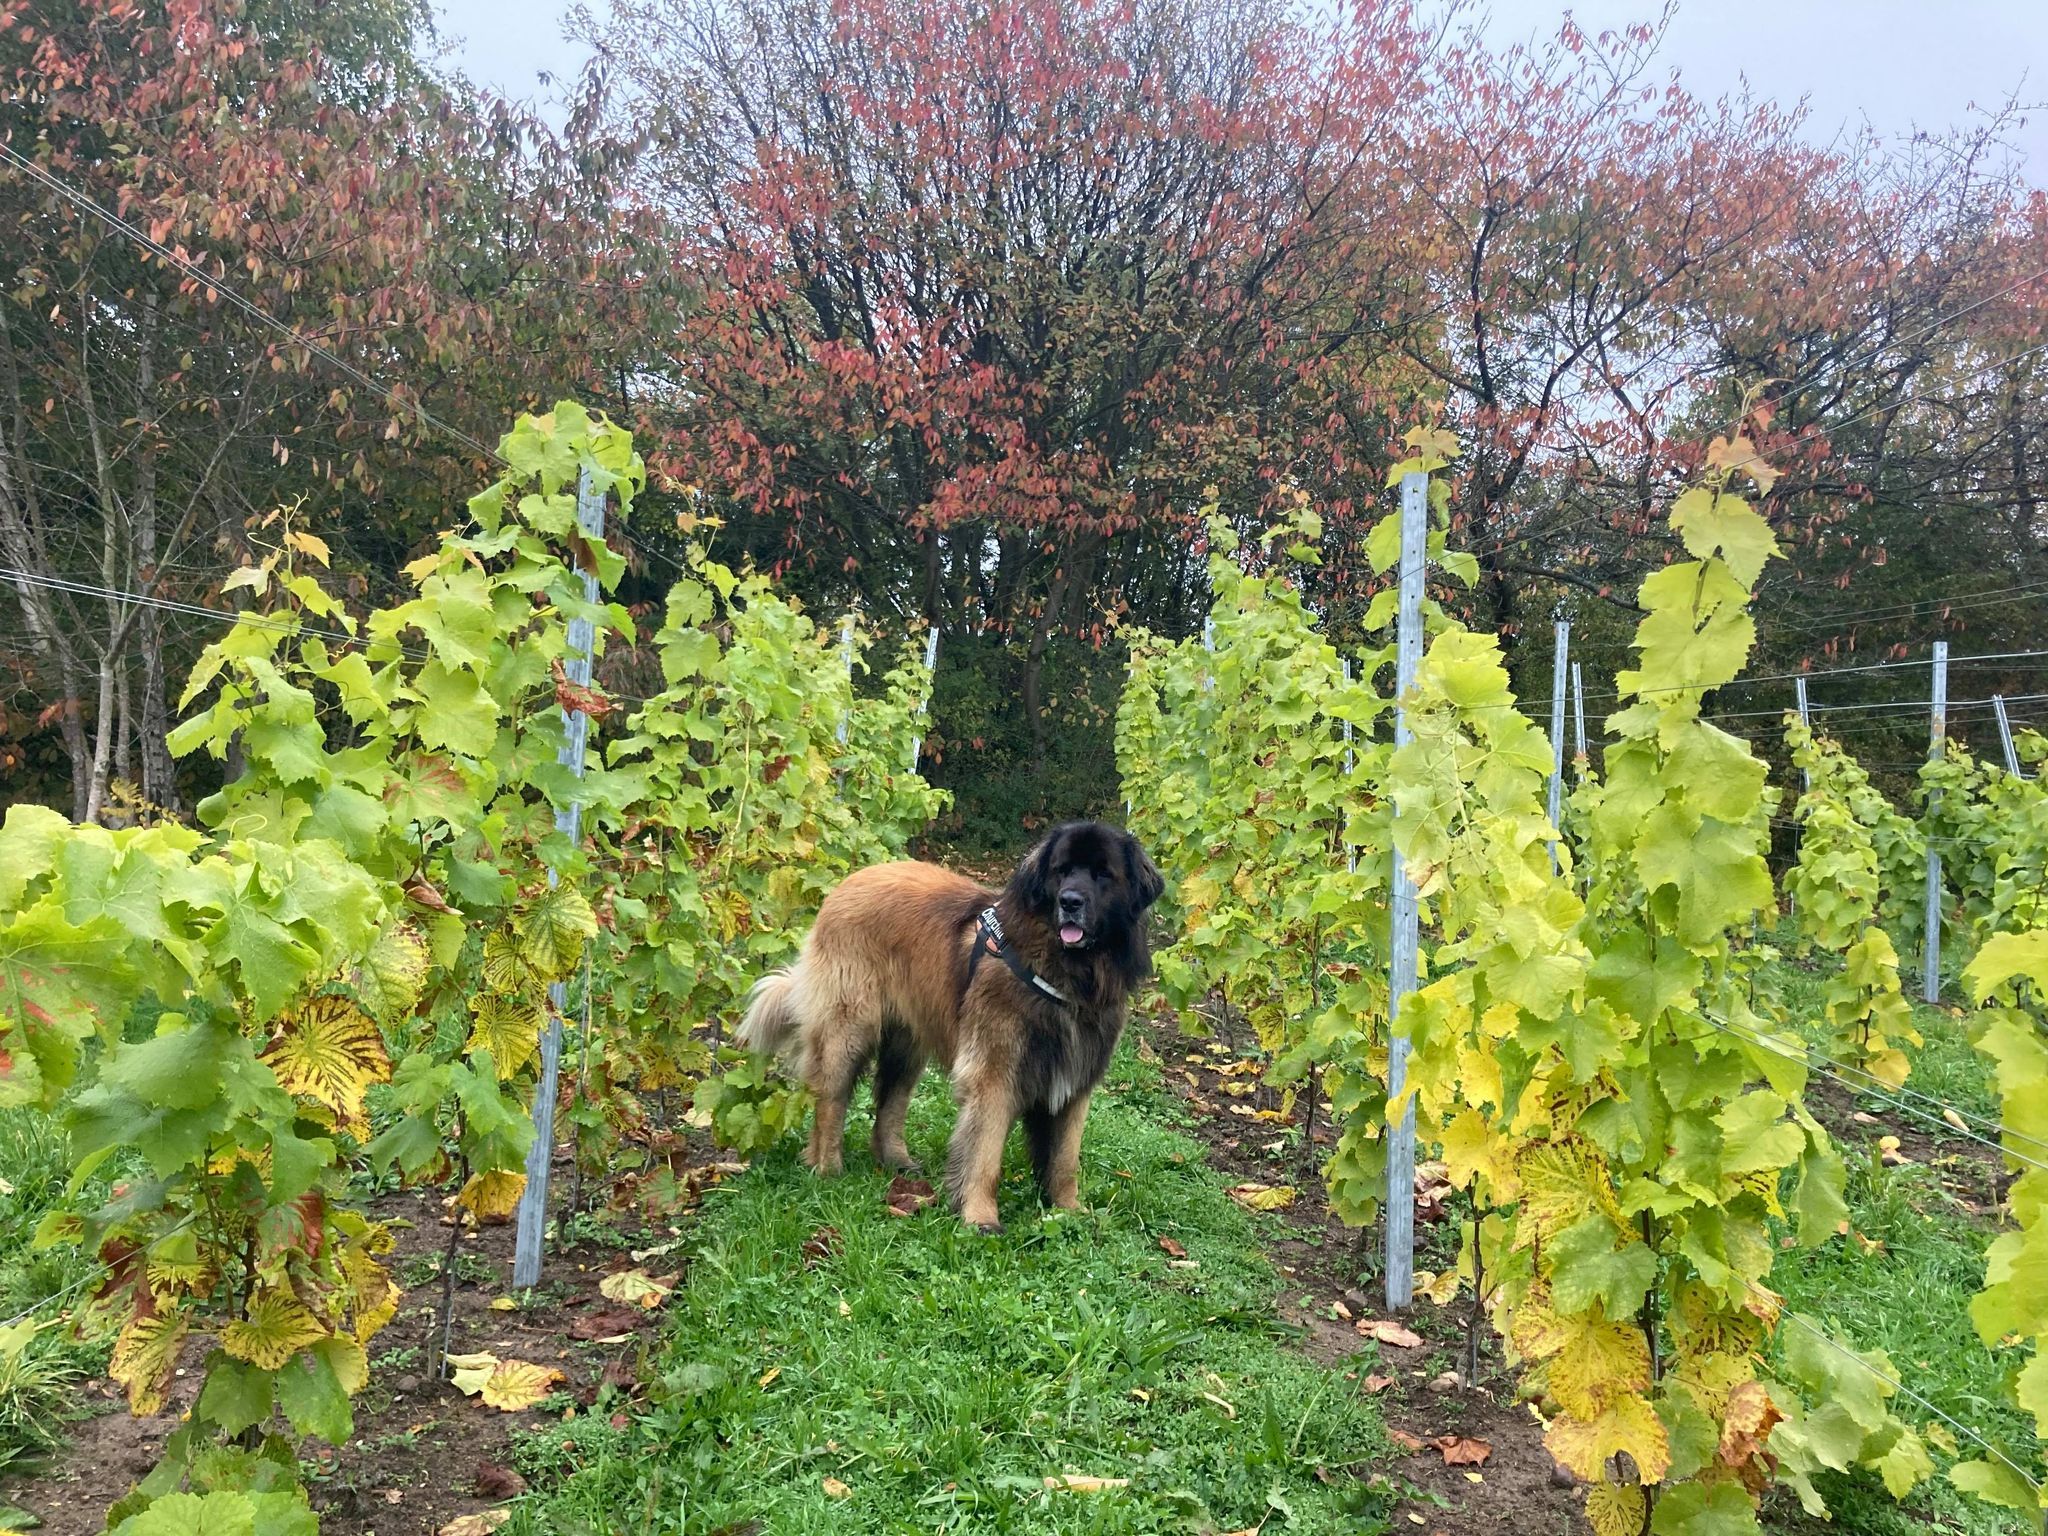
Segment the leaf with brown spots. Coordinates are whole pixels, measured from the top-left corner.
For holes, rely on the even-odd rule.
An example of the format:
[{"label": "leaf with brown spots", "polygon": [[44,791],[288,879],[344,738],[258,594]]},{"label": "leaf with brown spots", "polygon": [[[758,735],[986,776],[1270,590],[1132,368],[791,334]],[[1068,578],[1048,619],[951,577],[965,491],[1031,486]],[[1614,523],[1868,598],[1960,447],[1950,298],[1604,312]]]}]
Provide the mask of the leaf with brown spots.
[{"label": "leaf with brown spots", "polygon": [[1158,1247],[1171,1258],[1183,1259],[1187,1256],[1187,1252],[1183,1245],[1171,1238],[1162,1236],[1158,1240]]}]

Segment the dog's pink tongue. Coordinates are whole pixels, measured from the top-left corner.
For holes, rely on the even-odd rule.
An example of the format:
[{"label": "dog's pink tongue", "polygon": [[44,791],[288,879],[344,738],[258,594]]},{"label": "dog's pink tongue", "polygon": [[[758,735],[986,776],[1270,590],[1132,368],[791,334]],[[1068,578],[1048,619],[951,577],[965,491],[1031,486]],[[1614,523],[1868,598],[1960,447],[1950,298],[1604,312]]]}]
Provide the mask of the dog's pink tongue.
[{"label": "dog's pink tongue", "polygon": [[1072,924],[1066,924],[1061,927],[1059,931],[1062,942],[1070,946],[1081,943],[1085,934],[1080,926]]}]

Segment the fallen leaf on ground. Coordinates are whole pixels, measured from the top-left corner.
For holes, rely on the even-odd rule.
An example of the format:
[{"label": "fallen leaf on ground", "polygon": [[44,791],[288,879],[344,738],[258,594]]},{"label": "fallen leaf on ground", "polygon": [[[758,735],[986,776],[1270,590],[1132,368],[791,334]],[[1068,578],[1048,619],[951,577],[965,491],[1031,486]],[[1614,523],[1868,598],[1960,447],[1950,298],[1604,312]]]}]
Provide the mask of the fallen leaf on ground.
[{"label": "fallen leaf on ground", "polygon": [[1297,1193],[1293,1186],[1273,1186],[1251,1181],[1232,1186],[1227,1192],[1232,1199],[1247,1209],[1257,1211],[1271,1211],[1286,1208],[1294,1202]]},{"label": "fallen leaf on ground", "polygon": [[1383,1343],[1402,1348],[1419,1348],[1424,1342],[1420,1336],[1397,1321],[1384,1319],[1361,1319],[1354,1326],[1359,1335],[1373,1338]]},{"label": "fallen leaf on ground", "polygon": [[1186,1249],[1174,1239],[1162,1236],[1158,1240],[1158,1247],[1171,1258],[1179,1259],[1186,1257]]},{"label": "fallen leaf on ground", "polygon": [[580,1342],[609,1341],[631,1333],[643,1319],[643,1311],[614,1307],[580,1313],[570,1322],[569,1337]]},{"label": "fallen leaf on ground", "polygon": [[1096,1492],[1129,1486],[1129,1478],[1078,1475],[1049,1475],[1044,1478],[1044,1485],[1049,1489],[1077,1492]]},{"label": "fallen leaf on ground", "polygon": [[821,1487],[826,1495],[835,1499],[843,1499],[849,1497],[852,1491],[849,1485],[835,1477],[827,1476],[822,1479]]},{"label": "fallen leaf on ground", "polygon": [[494,1298],[489,1304],[489,1309],[496,1312],[511,1312],[516,1310],[518,1305],[515,1299],[509,1296]]},{"label": "fallen leaf on ground", "polygon": [[398,1488],[382,1490],[381,1497],[387,1504],[396,1505],[403,1501],[403,1492]]},{"label": "fallen leaf on ground", "polygon": [[512,1512],[509,1508],[495,1508],[457,1517],[441,1527],[437,1536],[486,1536],[497,1530],[509,1520]]},{"label": "fallen leaf on ground", "polygon": [[452,1368],[451,1381],[463,1395],[479,1397],[484,1404],[502,1411],[515,1412],[530,1408],[548,1396],[554,1384],[564,1379],[561,1371],[520,1360],[502,1360],[487,1351],[473,1354],[446,1356],[446,1362]]},{"label": "fallen leaf on ground", "polygon": [[778,1378],[781,1372],[780,1366],[770,1368],[757,1379],[757,1387],[764,1390]]},{"label": "fallen leaf on ground", "polygon": [[1377,1395],[1394,1385],[1396,1378],[1387,1375],[1371,1374],[1363,1378],[1360,1384],[1363,1391],[1370,1395]]},{"label": "fallen leaf on ground", "polygon": [[634,1268],[605,1276],[599,1286],[600,1293],[608,1299],[637,1305],[650,1311],[661,1305],[673,1288],[675,1276],[652,1276],[642,1269]]},{"label": "fallen leaf on ground", "polygon": [[842,1246],[842,1236],[836,1227],[825,1225],[815,1230],[802,1244],[800,1251],[805,1267],[814,1267],[838,1253]]},{"label": "fallen leaf on ground", "polygon": [[492,1501],[499,1501],[514,1498],[526,1492],[528,1484],[522,1475],[511,1469],[486,1460],[478,1462],[473,1489],[477,1497]]},{"label": "fallen leaf on ground", "polygon": [[1412,1452],[1421,1450],[1425,1443],[1421,1438],[1400,1429],[1389,1427],[1388,1434],[1390,1439],[1403,1449]]},{"label": "fallen leaf on ground", "polygon": [[887,1208],[893,1216],[908,1217],[937,1199],[932,1185],[926,1180],[900,1175],[892,1180],[886,1195]]},{"label": "fallen leaf on ground", "polygon": [[1350,1320],[1354,1317],[1351,1309],[1341,1300],[1331,1302],[1331,1309],[1334,1316],[1342,1320]]},{"label": "fallen leaf on ground", "polygon": [[1490,1455],[1491,1447],[1489,1442],[1475,1438],[1447,1435],[1436,1437],[1431,1443],[1442,1453],[1445,1464],[1451,1466],[1467,1466],[1483,1464]]}]

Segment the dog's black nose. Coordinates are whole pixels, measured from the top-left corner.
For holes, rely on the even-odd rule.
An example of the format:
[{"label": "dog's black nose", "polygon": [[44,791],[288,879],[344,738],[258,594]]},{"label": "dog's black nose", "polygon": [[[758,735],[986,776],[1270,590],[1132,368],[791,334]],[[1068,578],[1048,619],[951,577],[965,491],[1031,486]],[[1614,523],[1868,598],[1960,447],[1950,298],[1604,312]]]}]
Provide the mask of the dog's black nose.
[{"label": "dog's black nose", "polygon": [[1069,892],[1061,892],[1058,898],[1058,910],[1062,917],[1081,915],[1085,905],[1084,899],[1079,893]]}]

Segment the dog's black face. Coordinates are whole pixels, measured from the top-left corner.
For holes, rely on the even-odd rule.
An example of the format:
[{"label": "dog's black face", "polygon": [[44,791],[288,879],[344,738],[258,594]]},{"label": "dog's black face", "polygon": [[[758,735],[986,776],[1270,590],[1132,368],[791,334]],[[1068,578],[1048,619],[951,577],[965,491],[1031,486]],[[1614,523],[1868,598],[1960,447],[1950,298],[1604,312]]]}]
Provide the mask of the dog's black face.
[{"label": "dog's black face", "polygon": [[1123,948],[1141,916],[1163,895],[1164,878],[1133,837],[1121,829],[1093,822],[1060,826],[1029,855],[1012,882],[1012,892],[1020,906],[1044,920],[1062,949],[1085,950],[1109,943]]}]

